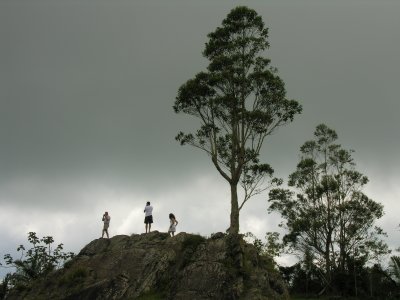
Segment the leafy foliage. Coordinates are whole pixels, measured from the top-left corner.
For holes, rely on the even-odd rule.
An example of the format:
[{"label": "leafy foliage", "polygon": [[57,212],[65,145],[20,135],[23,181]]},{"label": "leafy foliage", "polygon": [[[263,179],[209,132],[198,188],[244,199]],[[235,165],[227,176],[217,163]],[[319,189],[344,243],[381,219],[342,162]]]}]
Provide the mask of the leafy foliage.
[{"label": "leafy foliage", "polygon": [[7,274],[0,285],[0,299],[4,299],[6,296],[8,292],[11,278],[11,274]]},{"label": "leafy foliage", "polygon": [[[180,87],[173,107],[176,113],[183,113],[196,117],[200,122],[200,128],[194,133],[179,133],[175,138],[183,145],[190,145],[207,152],[220,175],[231,185],[231,216],[230,233],[237,234],[239,230],[239,210],[250,197],[261,192],[270,187],[279,185],[283,181],[273,178],[273,170],[269,165],[260,163],[259,154],[265,138],[281,126],[293,121],[294,116],[301,112],[302,108],[296,101],[287,99],[283,81],[278,77],[276,69],[270,66],[270,60],[262,56],[268,47],[268,34],[261,17],[253,10],[246,7],[238,7],[233,9],[223,21],[222,26],[211,32],[203,54],[210,62],[206,71],[199,73]],[[239,181],[245,192],[245,197],[239,207],[237,195],[237,186]]]},{"label": "leafy foliage", "polygon": [[368,261],[372,261],[389,252],[387,245],[379,238],[386,234],[378,227],[374,227],[374,222],[383,215],[383,206],[369,198],[362,192],[362,188],[368,181],[367,177],[355,170],[355,164],[351,155],[353,151],[344,149],[336,143],[337,133],[322,123],[315,130],[315,139],[307,142],[300,148],[301,158],[294,173],[289,176],[289,186],[293,187],[297,193],[295,198],[295,191],[282,189],[271,190],[269,197],[271,204],[268,210],[280,212],[285,221],[284,225],[288,229],[288,233],[284,237],[284,243],[297,252],[305,254],[309,251],[313,258],[313,264],[321,270],[321,278],[324,283],[325,289],[334,289],[333,281],[339,282],[338,278],[333,278],[333,272],[347,275],[355,270],[354,263],[363,265]]},{"label": "leafy foliage", "polygon": [[5,267],[15,268],[15,272],[7,275],[7,287],[21,287],[28,286],[30,282],[36,279],[44,277],[54,270],[62,266],[65,261],[75,256],[71,251],[67,253],[63,252],[63,245],[62,243],[53,248],[54,239],[50,236],[46,236],[42,238],[38,238],[35,232],[28,232],[28,240],[32,247],[26,251],[25,245],[20,245],[16,250],[21,253],[20,259],[15,259],[9,254],[4,254]]},{"label": "leafy foliage", "polygon": [[253,233],[249,232],[245,233],[245,238],[253,244],[257,250],[260,255],[268,256],[272,259],[281,255],[284,249],[284,245],[281,243],[279,238],[280,234],[277,232],[267,232],[265,236],[266,242],[264,242],[260,239],[256,237]]}]

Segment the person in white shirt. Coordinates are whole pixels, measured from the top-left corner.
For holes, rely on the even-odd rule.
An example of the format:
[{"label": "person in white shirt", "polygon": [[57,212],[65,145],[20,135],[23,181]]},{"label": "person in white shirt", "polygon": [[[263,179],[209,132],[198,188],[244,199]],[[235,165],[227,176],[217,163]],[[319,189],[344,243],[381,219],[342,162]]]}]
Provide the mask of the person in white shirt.
[{"label": "person in white shirt", "polygon": [[153,208],[150,204],[150,202],[147,202],[145,208],[144,207],[145,218],[144,220],[146,233],[151,231],[151,224],[153,223],[153,219],[152,214]]},{"label": "person in white shirt", "polygon": [[103,229],[102,232],[102,239],[104,235],[104,233],[106,233],[107,238],[109,238],[108,227],[109,229],[110,220],[111,218],[107,211],[103,214],[102,220],[104,223]]}]

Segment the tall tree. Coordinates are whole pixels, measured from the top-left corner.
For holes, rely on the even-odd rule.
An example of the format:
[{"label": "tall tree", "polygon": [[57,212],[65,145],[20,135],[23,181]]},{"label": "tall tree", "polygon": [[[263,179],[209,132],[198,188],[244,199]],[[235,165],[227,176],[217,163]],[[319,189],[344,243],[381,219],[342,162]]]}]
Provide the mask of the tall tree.
[{"label": "tall tree", "polygon": [[[277,75],[277,70],[270,66],[270,60],[262,56],[269,46],[268,39],[268,31],[265,27],[261,17],[253,10],[246,7],[237,7],[232,10],[223,21],[221,26],[208,35],[209,40],[206,44],[203,54],[210,62],[206,71],[199,73],[180,87],[174,106],[175,112],[189,114],[199,119],[201,126],[194,134],[180,132],[176,138],[182,145],[188,144],[204,151],[211,157],[212,162],[219,173],[230,185],[231,197],[230,233],[235,234],[239,233],[239,210],[250,197],[265,188],[256,188],[263,182],[262,178],[272,177],[271,166],[259,163],[259,155],[264,139],[279,127],[292,121],[295,115],[301,112],[302,108],[296,101],[287,99],[283,81]],[[239,182],[244,187],[246,196],[241,205],[239,205],[237,187]],[[271,179],[269,184],[279,184]]]},{"label": "tall tree", "polygon": [[325,281],[327,289],[331,285],[332,271],[336,270],[343,273],[348,273],[352,271],[349,267],[359,249],[376,253],[383,253],[387,247],[378,237],[383,234],[381,229],[373,226],[375,221],[383,215],[383,206],[369,198],[362,192],[362,188],[368,181],[367,177],[355,170],[355,164],[351,155],[352,151],[346,150],[336,143],[337,137],[336,132],[322,124],[316,127],[315,139],[307,142],[300,148],[301,159],[297,166],[296,171],[289,176],[289,186],[296,188],[298,198],[294,198],[294,192],[282,189],[271,190],[269,199],[271,203],[269,210],[280,212],[285,221],[286,226],[289,232],[284,238],[285,242],[301,253],[304,249],[311,249],[325,270]]}]

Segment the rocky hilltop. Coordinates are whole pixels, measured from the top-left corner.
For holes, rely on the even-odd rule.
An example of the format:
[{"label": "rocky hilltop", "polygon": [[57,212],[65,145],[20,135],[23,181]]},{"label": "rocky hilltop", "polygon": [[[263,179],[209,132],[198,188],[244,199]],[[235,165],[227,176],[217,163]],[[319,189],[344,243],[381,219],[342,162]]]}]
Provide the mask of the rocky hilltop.
[{"label": "rocky hilltop", "polygon": [[148,234],[134,235],[129,236],[123,235],[115,236],[110,239],[96,239],[83,248],[77,256],[60,269],[47,278],[36,282],[27,289],[12,292],[7,299],[161,299],[192,300],[201,299],[289,299],[287,289],[267,258],[259,256],[255,247],[244,242],[240,236],[233,238],[222,233],[213,234],[208,240],[198,235],[180,233],[172,238],[167,234],[156,231]]}]

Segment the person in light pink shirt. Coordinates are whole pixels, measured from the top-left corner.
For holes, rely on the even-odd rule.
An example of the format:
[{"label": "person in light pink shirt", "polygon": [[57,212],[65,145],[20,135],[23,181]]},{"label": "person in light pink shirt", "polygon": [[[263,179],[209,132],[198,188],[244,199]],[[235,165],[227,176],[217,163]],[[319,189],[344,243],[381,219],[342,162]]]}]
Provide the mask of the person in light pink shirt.
[{"label": "person in light pink shirt", "polygon": [[110,220],[111,218],[107,211],[103,214],[102,221],[104,222],[103,231],[102,229],[102,234],[101,238],[103,238],[105,232],[108,239],[109,238],[108,227],[109,229]]}]

